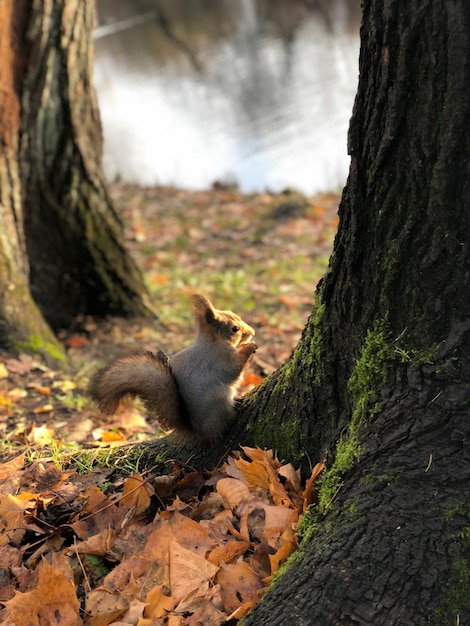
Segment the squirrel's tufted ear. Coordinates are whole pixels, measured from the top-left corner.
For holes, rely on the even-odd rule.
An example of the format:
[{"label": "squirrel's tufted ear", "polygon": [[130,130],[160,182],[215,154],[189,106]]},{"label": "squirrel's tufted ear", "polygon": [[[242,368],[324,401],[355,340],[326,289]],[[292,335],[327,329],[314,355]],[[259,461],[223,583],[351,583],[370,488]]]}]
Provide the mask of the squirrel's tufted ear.
[{"label": "squirrel's tufted ear", "polygon": [[193,309],[194,313],[197,318],[205,318],[210,324],[210,321],[215,319],[215,311],[210,301],[204,296],[200,294],[193,294],[191,297]]}]

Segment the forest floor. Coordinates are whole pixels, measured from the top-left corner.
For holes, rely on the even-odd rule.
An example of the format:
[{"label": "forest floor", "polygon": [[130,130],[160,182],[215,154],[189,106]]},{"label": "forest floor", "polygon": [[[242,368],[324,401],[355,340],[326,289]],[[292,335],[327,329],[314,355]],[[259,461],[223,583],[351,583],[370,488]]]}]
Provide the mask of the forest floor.
[{"label": "forest floor", "polygon": [[[60,336],[67,348],[69,363],[63,370],[53,369],[32,356],[0,353],[0,430],[4,463],[0,465],[0,560],[8,578],[0,581],[0,600],[9,608],[0,610],[0,623],[16,625],[15,616],[44,605],[44,589],[57,588],[68,601],[62,603],[61,624],[172,624],[223,623],[233,612],[233,623],[253,605],[255,598],[296,544],[291,530],[310,499],[313,482],[302,486],[293,467],[282,466],[271,452],[244,450],[245,459],[235,457],[219,472],[225,477],[211,493],[212,503],[202,505],[201,494],[215,478],[178,466],[170,470],[165,487],[139,474],[138,464],[121,468],[129,479],[106,464],[106,455],[117,446],[151,439],[162,432],[137,404],[129,405],[113,416],[102,416],[86,395],[91,373],[114,358],[144,349],[173,353],[193,341],[193,324],[188,295],[198,291],[208,296],[217,308],[233,310],[255,328],[259,349],[251,361],[240,391],[244,393],[284,363],[297,343],[312,308],[315,286],[326,270],[337,225],[338,195],[326,193],[308,199],[294,192],[244,195],[234,188],[196,192],[115,184],[110,187],[115,206],[124,223],[127,244],[143,274],[158,317],[155,321],[81,318]],[[170,557],[157,578],[147,562],[129,560],[140,550],[155,551],[156,535],[166,534],[160,525],[171,518],[175,533],[158,538]],[[224,519],[224,532],[187,526],[196,519],[194,500],[204,519]],[[181,570],[184,579],[204,570],[193,587],[181,589],[171,573],[189,565],[191,572]],[[260,475],[256,494],[246,495],[255,466]],[[234,591],[234,578],[246,581],[246,590]],[[46,613],[33,624],[50,624],[51,614]],[[205,558],[191,546],[205,544]],[[235,522],[232,517],[236,508],[246,510]],[[193,538],[175,544],[177,534]],[[267,498],[260,502],[260,480]],[[253,513],[263,510],[263,524]],[[131,538],[137,522],[139,539]],[[48,605],[55,607],[54,593]],[[176,500],[163,512],[164,504]]]}]

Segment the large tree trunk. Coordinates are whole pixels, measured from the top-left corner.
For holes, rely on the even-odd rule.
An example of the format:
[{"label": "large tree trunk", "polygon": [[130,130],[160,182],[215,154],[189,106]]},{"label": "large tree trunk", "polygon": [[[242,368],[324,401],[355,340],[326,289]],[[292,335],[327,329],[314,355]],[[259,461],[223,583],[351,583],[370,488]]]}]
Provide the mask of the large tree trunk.
[{"label": "large tree trunk", "polygon": [[0,112],[1,222],[0,258],[4,259],[0,269],[0,283],[4,297],[0,306],[0,334],[2,344],[31,340],[29,329],[37,324],[45,326],[31,300],[28,285],[47,322],[55,328],[68,323],[78,313],[149,314],[142,277],[124,247],[121,224],[111,204],[101,166],[102,135],[92,76],[92,34],[94,7],[93,0],[7,0],[2,3],[0,77],[2,81],[2,107]]},{"label": "large tree trunk", "polygon": [[304,449],[315,462],[323,450],[331,450],[330,467],[325,477],[320,502],[304,527],[305,539],[294,563],[247,619],[247,625],[316,624],[464,624],[470,621],[470,447],[469,399],[470,395],[470,210],[470,5],[464,2],[370,1],[364,2],[359,87],[350,129],[351,170],[340,208],[340,224],[329,272],[318,292],[316,310],[291,361],[252,398],[249,418],[255,420],[256,440],[267,446],[282,440],[271,432],[294,434],[280,450]]}]

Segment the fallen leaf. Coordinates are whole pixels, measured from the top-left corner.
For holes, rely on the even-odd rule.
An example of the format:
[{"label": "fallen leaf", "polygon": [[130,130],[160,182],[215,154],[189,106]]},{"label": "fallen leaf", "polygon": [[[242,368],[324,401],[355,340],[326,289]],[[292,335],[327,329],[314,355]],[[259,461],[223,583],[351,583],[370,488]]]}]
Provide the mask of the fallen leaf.
[{"label": "fallen leaf", "polygon": [[295,469],[291,463],[289,463],[279,468],[278,474],[288,480],[295,492],[299,492],[301,489],[300,475],[300,471]]},{"label": "fallen leaf", "polygon": [[212,564],[219,566],[222,562],[227,563],[242,555],[251,547],[251,543],[247,541],[241,541],[231,540],[223,544],[215,547],[209,554],[207,558]]},{"label": "fallen leaf", "polygon": [[255,373],[247,371],[244,375],[240,383],[242,387],[252,386],[254,387],[260,385],[266,378]]},{"label": "fallen leaf", "polygon": [[33,409],[33,413],[38,414],[42,414],[51,412],[55,409],[54,408],[51,404],[48,404],[41,406]]},{"label": "fallen leaf", "polygon": [[[270,455],[269,451],[260,451],[258,458],[249,462],[243,459],[239,459],[235,461],[236,466],[242,471],[244,479],[248,487],[259,487],[267,490],[270,494],[275,505],[279,504],[288,507],[293,507],[293,504],[279,478],[276,472],[274,462]],[[250,449],[244,448],[245,452]]]},{"label": "fallen leaf", "polygon": [[147,510],[150,504],[150,496],[147,489],[148,486],[140,475],[134,475],[127,479],[124,485],[123,494],[119,502],[119,506],[126,506],[129,508],[135,507],[135,515],[138,516]]},{"label": "fallen leaf", "polygon": [[77,335],[69,337],[66,341],[66,345],[71,348],[83,348],[89,345],[89,340],[85,337]]},{"label": "fallen leaf", "polygon": [[40,394],[41,395],[50,395],[52,389],[48,386],[43,386],[38,384],[34,384],[32,388],[35,392]]},{"label": "fallen leaf", "polygon": [[35,368],[37,364],[33,358],[29,355],[23,353],[19,355],[18,359],[7,359],[6,364],[9,372],[16,373],[22,375],[28,373]]},{"label": "fallen leaf", "polygon": [[235,511],[240,505],[241,503],[245,503],[253,499],[253,496],[248,487],[239,480],[232,478],[223,478],[218,481],[216,487],[217,491],[222,497],[227,507]]},{"label": "fallen leaf", "polygon": [[209,538],[207,532],[201,525],[175,511],[170,522],[164,524],[150,534],[147,540],[144,552],[148,557],[160,562],[168,558],[169,549],[172,542],[179,542],[181,546],[203,557],[215,546],[215,541]]},{"label": "fallen leaf", "polygon": [[101,434],[101,440],[104,442],[117,442],[126,441],[126,439],[124,435],[120,432],[112,431],[106,431]]},{"label": "fallen leaf", "polygon": [[258,594],[263,586],[258,576],[254,573],[246,562],[243,561],[239,563],[233,563],[226,565],[222,565],[216,577],[216,581],[220,586],[220,591],[226,612],[231,613],[237,609],[241,603],[258,600]]},{"label": "fallen leaf", "polygon": [[76,553],[81,554],[104,556],[113,554],[113,548],[117,535],[115,531],[108,527],[102,531],[89,537],[86,541],[78,542],[67,550],[67,554],[71,556]]},{"label": "fallen leaf", "polygon": [[268,555],[271,567],[271,575],[277,572],[279,568],[281,563],[285,561],[297,548],[297,545],[295,541],[290,541],[281,546],[274,555]]},{"label": "fallen leaf", "polygon": [[176,603],[173,597],[170,597],[164,594],[163,589],[163,585],[158,585],[150,590],[147,594],[146,599],[146,606],[144,609],[144,618],[154,618],[156,619],[161,618],[174,609]]},{"label": "fallen leaf", "polygon": [[311,475],[307,481],[306,486],[302,494],[305,502],[304,507],[304,511],[312,503],[313,499],[314,488],[315,482],[318,477],[325,467],[324,463],[317,463],[312,470]]},{"label": "fallen leaf", "polygon": [[67,392],[73,390],[77,387],[77,383],[74,381],[67,379],[63,380],[57,380],[52,383],[52,388],[54,389],[58,389],[64,392]]},{"label": "fallen leaf", "polygon": [[293,530],[294,526],[298,521],[299,515],[296,510],[287,508],[282,506],[278,506],[264,505],[265,519],[265,525],[263,535],[263,537],[268,544],[277,547],[276,542],[283,531],[287,528]]},{"label": "fallen leaf", "polygon": [[17,387],[10,389],[8,393],[8,397],[14,402],[16,402],[21,399],[27,397],[28,393],[25,389]]},{"label": "fallen leaf", "polygon": [[0,465],[0,480],[4,480],[10,475],[15,473],[19,470],[24,468],[24,463],[26,452],[24,452],[10,460]]},{"label": "fallen leaf", "polygon": [[23,626],[43,626],[51,624],[56,624],[64,626],[81,626],[83,622],[79,616],[79,602],[76,595],[73,574],[68,561],[63,555],[56,554],[53,558],[53,565],[49,565],[47,561],[42,561],[38,568],[39,573],[37,586],[33,590],[22,593],[17,592],[14,598],[5,602],[9,617],[13,623]]},{"label": "fallen leaf", "polygon": [[203,626],[207,625],[214,626],[220,626],[227,622],[227,615],[216,608],[211,601],[207,601],[201,606],[190,616],[185,619],[185,626]]},{"label": "fallen leaf", "polygon": [[[88,626],[106,626],[112,623],[116,618],[120,617],[125,613],[129,606],[129,602],[117,593],[111,593],[103,588],[99,588],[89,592],[86,597],[85,604],[85,612],[86,618],[85,623]],[[52,621],[47,623],[53,625]],[[68,624],[64,623],[64,626],[69,626]]]},{"label": "fallen leaf", "polygon": [[33,508],[38,498],[37,494],[23,492],[16,496],[8,494],[0,499],[0,545],[10,543],[14,545],[20,545],[23,536],[26,530],[25,524],[25,511]]},{"label": "fallen leaf", "polygon": [[169,550],[169,554],[171,594],[178,604],[190,595],[202,597],[208,592],[209,585],[220,568],[191,551],[184,548],[176,542],[171,542]]},{"label": "fallen leaf", "polygon": [[[53,428],[48,427],[47,425],[37,426],[33,425],[30,432],[28,436],[28,441],[40,445],[48,445],[53,441],[55,432]],[[45,412],[49,412],[44,410],[42,411],[35,409],[34,412],[36,413]],[[49,409],[52,410],[52,407]]]}]

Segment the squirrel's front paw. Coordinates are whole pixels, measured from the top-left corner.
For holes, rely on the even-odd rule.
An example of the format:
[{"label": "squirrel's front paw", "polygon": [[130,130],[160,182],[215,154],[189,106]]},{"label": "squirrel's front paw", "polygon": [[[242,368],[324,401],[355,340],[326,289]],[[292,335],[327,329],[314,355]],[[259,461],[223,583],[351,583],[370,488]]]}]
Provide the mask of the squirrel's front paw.
[{"label": "squirrel's front paw", "polygon": [[240,347],[238,351],[248,356],[252,354],[257,350],[258,346],[255,342],[248,342]]}]

